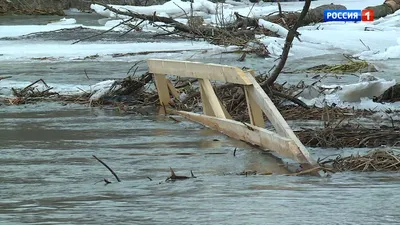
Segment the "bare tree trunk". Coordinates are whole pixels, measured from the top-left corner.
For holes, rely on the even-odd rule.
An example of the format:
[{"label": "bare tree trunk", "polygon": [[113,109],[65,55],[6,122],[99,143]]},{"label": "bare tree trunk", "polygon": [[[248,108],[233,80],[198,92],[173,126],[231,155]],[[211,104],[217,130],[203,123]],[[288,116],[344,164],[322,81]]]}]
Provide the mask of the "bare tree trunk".
[{"label": "bare tree trunk", "polygon": [[374,19],[378,19],[379,18],[384,17],[395,12],[400,9],[400,0],[386,0],[382,5],[374,6],[370,6],[365,9],[375,10],[374,11]]},{"label": "bare tree trunk", "polygon": [[308,12],[311,2],[311,0],[306,0],[301,13],[296,23],[289,31],[286,38],[285,43],[281,57],[281,58],[278,64],[275,68],[270,77],[260,85],[264,88],[268,90],[268,87],[273,85],[274,81],[275,82],[283,68],[287,60],[290,49],[295,36],[297,34],[297,30],[301,25]]}]

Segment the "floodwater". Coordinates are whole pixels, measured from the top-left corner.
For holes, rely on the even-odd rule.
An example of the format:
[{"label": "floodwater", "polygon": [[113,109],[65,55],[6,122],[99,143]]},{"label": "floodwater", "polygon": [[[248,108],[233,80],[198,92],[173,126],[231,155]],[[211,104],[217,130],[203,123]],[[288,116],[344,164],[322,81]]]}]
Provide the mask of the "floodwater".
[{"label": "floodwater", "polygon": [[[35,105],[7,106],[0,105],[0,224],[285,224],[398,224],[400,204],[396,197],[400,194],[400,178],[398,173],[342,173],[326,178],[286,176],[280,160],[240,142],[187,121],[177,122],[163,116],[141,116],[122,113],[115,109],[93,108],[83,105],[62,105],[58,103],[40,103]],[[106,62],[87,61],[83,62],[0,62],[0,75],[13,75],[14,81],[32,81],[42,78],[51,83],[80,84],[92,84],[104,79],[123,78],[134,62]],[[358,151],[351,149],[311,149],[315,158]],[[197,178],[173,182],[165,182],[171,166],[178,175],[190,176],[190,169]],[[91,156],[95,155],[110,166],[120,178],[122,182],[117,182],[110,172]],[[272,172],[274,175],[238,175],[245,170],[255,170],[261,173]],[[395,74],[395,62],[387,62],[386,77]],[[292,67],[303,67],[316,59],[308,59],[301,62],[290,62]],[[232,60],[233,56],[225,55],[219,57],[221,63],[239,64]],[[290,79],[294,83],[305,78],[304,74]],[[112,183],[104,186],[103,178],[109,179]],[[288,74],[281,79],[288,79],[296,75]],[[89,79],[84,75],[84,70],[88,71]],[[255,60],[249,63],[261,66]],[[198,60],[209,61],[214,59],[207,58]]]},{"label": "floodwater", "polygon": [[[38,105],[34,106],[17,106],[1,113],[0,128],[1,173],[0,210],[0,224],[220,224],[397,224],[400,214],[397,210],[400,206],[396,196],[400,194],[400,179],[397,173],[349,173],[335,174],[330,178],[296,177],[281,175],[284,171],[277,165],[280,161],[271,156],[195,124],[185,121],[178,123],[162,116],[147,117],[122,114],[117,111],[57,104]],[[197,178],[170,183],[164,181],[169,175],[169,167],[174,168],[177,174],[189,176],[191,169]],[[108,164],[122,180],[118,183],[108,170],[93,158],[93,154]],[[256,170],[260,172],[273,172],[277,175],[260,175],[252,176],[236,175],[244,170]],[[315,149],[315,156],[339,152],[327,153]],[[104,186],[103,178],[109,179],[112,183]],[[234,157],[233,149],[238,148]]]}]

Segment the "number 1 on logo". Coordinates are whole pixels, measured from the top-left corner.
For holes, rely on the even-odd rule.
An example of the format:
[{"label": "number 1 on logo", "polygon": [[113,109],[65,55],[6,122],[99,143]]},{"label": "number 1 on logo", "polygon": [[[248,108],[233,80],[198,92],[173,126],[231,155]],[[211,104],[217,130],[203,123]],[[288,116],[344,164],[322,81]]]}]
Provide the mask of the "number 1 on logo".
[{"label": "number 1 on logo", "polygon": [[362,10],[362,21],[369,22],[375,21],[374,20],[374,11],[372,10]]}]

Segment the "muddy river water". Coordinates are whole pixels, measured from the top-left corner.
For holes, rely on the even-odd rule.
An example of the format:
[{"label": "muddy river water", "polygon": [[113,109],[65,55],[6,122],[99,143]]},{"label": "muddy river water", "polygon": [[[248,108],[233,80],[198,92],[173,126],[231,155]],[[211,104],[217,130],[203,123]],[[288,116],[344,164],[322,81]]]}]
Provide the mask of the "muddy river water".
[{"label": "muddy river water", "polygon": [[[9,106],[0,105],[0,224],[286,224],[399,224],[400,217],[398,196],[400,192],[400,177],[398,173],[339,173],[327,178],[285,176],[277,158],[188,121],[176,122],[162,116],[141,116],[122,113],[114,109],[91,108],[85,105],[64,105],[57,103],[40,103],[33,105]],[[82,84],[95,83],[104,79],[125,77],[133,62],[23,62],[0,61],[1,75],[12,75],[15,81],[30,81],[43,78],[49,83]],[[315,158],[333,154],[354,152],[359,150],[349,149],[310,149]],[[164,182],[169,175],[169,167],[173,167],[177,174],[189,176],[191,169],[197,178],[173,182]],[[122,182],[117,182],[107,169],[94,159],[92,154],[105,161],[119,176]],[[386,73],[381,75],[394,78],[397,62],[388,62]],[[255,170],[275,174],[250,176],[238,175],[244,170]],[[316,59],[300,62],[291,62],[293,66],[301,66]],[[225,55],[221,62],[237,63]],[[90,72],[90,81],[82,74],[84,69]],[[106,185],[101,182],[105,177],[113,183]],[[237,148],[235,157],[232,151]],[[214,61],[209,58],[202,61]]]}]

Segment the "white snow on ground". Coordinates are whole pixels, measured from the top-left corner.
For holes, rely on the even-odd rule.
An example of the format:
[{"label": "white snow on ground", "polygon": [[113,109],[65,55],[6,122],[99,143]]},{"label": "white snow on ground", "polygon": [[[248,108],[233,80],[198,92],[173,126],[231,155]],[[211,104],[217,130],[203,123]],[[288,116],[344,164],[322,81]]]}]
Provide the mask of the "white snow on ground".
[{"label": "white snow on ground", "polygon": [[41,32],[53,31],[61,29],[78,27],[81,25],[75,25],[51,24],[51,23],[47,25],[16,25],[18,26],[12,25],[1,25],[0,28],[0,38],[9,37],[16,37],[29,34]]},{"label": "white snow on ground", "polygon": [[287,35],[288,34],[288,30],[285,28],[277,24],[272,23],[263,19],[259,19],[259,23],[258,21],[259,26],[260,26],[273,32],[277,34],[281,37],[285,38]]},{"label": "white snow on ground", "polygon": [[318,107],[322,107],[325,105],[330,105],[335,104],[336,107],[343,108],[365,109],[370,110],[378,111],[395,110],[399,110],[400,106],[400,102],[381,104],[382,103],[373,102],[373,100],[368,98],[362,98],[360,102],[342,102],[338,96],[338,95],[334,94],[330,94],[323,97],[317,98],[311,100],[299,98],[300,99],[306,103],[307,105],[312,106],[314,105]]},{"label": "white snow on ground", "polygon": [[[295,58],[313,57],[321,55],[336,53],[342,53],[351,54],[362,59],[371,60],[383,60],[400,58],[400,47],[397,38],[400,37],[400,12],[380,19],[372,23],[361,22],[359,23],[345,23],[335,22],[315,24],[311,26],[302,27],[298,30],[301,34],[300,41],[295,38],[290,57]],[[224,16],[233,15],[234,12],[238,12],[242,15],[256,16],[269,14],[277,11],[277,3],[266,3],[254,4],[237,3],[237,5],[225,4],[216,4],[203,0],[194,0],[194,11],[203,13],[206,22],[216,22],[222,13],[222,9],[216,9],[216,7],[224,7],[223,12]],[[145,7],[139,6],[113,6],[117,8],[145,14],[152,14],[156,12],[165,16],[182,16],[176,20],[186,23],[185,16],[181,9],[188,11],[190,8],[190,2],[183,2],[179,0],[174,0],[168,2],[163,5],[158,5]],[[15,26],[0,26],[0,37],[14,37],[30,33],[77,27],[83,25],[75,24],[75,20],[71,18],[65,19],[45,25]],[[271,52],[271,56],[275,58],[279,57],[284,43],[285,35],[288,32],[283,28],[279,26],[275,26],[267,21],[259,20],[260,25],[271,28],[281,36],[280,38],[260,36],[259,39]],[[354,0],[344,0],[339,2],[350,9],[362,9],[368,6],[381,4],[381,0],[356,1]],[[67,56],[72,49],[77,50],[77,55],[81,55],[81,51],[88,55],[101,54],[97,48],[93,48],[92,52],[87,52],[87,48],[77,49],[72,46],[71,48],[62,48],[58,50],[55,54],[60,53],[65,49]],[[281,2],[283,10],[290,11],[302,10],[303,2]],[[104,10],[104,7],[95,4],[91,6],[98,13],[108,17],[115,18],[108,10]],[[112,21],[102,22],[105,26],[91,27],[97,29],[108,29],[118,24],[122,20],[110,20]],[[50,42],[48,46],[42,45],[43,49],[48,49],[49,54],[40,54],[43,56],[52,57],[54,45]],[[32,47],[25,45],[13,46],[13,47],[27,50],[22,52],[34,52],[30,48],[34,49],[36,44]],[[312,7],[331,3],[330,1],[324,0],[312,1]],[[144,23],[143,31],[156,31],[157,28],[148,23]],[[4,54],[2,47],[0,47],[0,54]],[[3,56],[0,60],[9,58]],[[5,46],[9,43],[3,43]],[[117,45],[115,49],[119,49]]]},{"label": "white snow on ground", "polygon": [[90,86],[90,93],[92,93],[91,98],[90,96],[90,101],[94,101],[98,100],[103,96],[107,94],[107,93],[112,87],[115,82],[115,80],[107,80],[105,81],[99,82],[92,86]]},{"label": "white snow on ground", "polygon": [[[349,54],[353,54],[367,60],[384,60],[394,58],[400,58],[399,47],[396,39],[400,36],[400,10],[394,14],[377,20],[371,23],[364,22],[356,23],[348,23],[338,22],[322,23],[310,26],[299,28],[301,41],[295,40],[291,51],[292,57],[297,58],[309,57],[339,52]],[[222,16],[226,22],[234,20],[234,11],[242,15],[252,17],[258,17],[262,15],[267,15],[278,11],[277,3],[267,3],[251,4],[240,3],[230,4],[234,2],[214,4],[203,0],[194,0],[193,10],[203,16],[206,22],[220,23]],[[191,3],[178,0],[173,0],[162,5],[158,5],[146,7],[128,6],[112,6],[123,11],[128,10],[137,13],[149,15],[155,13],[161,16],[168,16],[176,18],[177,16],[186,17],[182,10],[189,12]],[[281,38],[267,37],[260,37],[260,39],[271,52],[272,56],[279,57],[282,52],[278,49],[283,46],[284,40],[287,30],[281,27],[260,19],[259,24],[276,32]],[[349,9],[363,9],[368,6],[372,6],[382,4],[382,0],[370,0],[364,1],[348,0],[344,0],[336,3],[346,6]],[[281,2],[282,9],[286,11],[298,11],[302,9],[304,2]],[[115,14],[105,9],[102,6],[93,4],[92,7],[96,12],[104,16],[112,18],[118,18]],[[312,1],[311,8],[326,4],[331,4],[331,0]],[[156,30],[156,28],[147,25],[144,30]]]},{"label": "white snow on ground", "polygon": [[111,58],[110,54],[117,53],[135,53],[156,51],[195,50],[212,50],[225,49],[205,42],[194,42],[186,41],[170,43],[167,44],[155,42],[141,43],[88,43],[82,44],[80,43],[73,45],[63,42],[48,42],[44,43],[40,42],[31,43],[25,46],[24,41],[0,41],[0,51],[1,55],[0,60],[10,61],[11,60],[19,60],[23,61],[35,58],[53,58],[61,61],[82,59],[87,56],[98,54],[100,56],[105,56]]},{"label": "white snow on ground", "polygon": [[361,81],[361,79],[358,83],[343,85],[341,86],[341,90],[337,91],[337,94],[341,101],[352,102],[357,102],[364,98],[368,98],[372,99],[375,96],[379,96],[384,93],[384,91],[396,84],[396,80],[387,81],[383,79],[376,79],[378,80],[366,81]]},{"label": "white snow on ground", "polygon": [[360,58],[360,59],[367,60],[383,60],[400,58],[400,36],[397,40],[397,45],[391,46],[387,48],[383,51],[376,51],[370,50],[362,52],[358,54],[353,55]]}]

